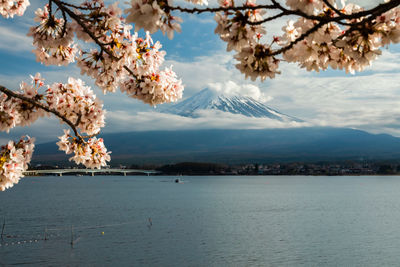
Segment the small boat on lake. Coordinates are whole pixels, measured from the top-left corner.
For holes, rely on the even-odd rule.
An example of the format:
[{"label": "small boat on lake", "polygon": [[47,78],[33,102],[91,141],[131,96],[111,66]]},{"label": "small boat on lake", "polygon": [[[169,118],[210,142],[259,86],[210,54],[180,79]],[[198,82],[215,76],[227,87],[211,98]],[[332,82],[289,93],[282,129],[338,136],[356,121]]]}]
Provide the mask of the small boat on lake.
[{"label": "small boat on lake", "polygon": [[176,183],[183,184],[184,184],[184,181],[179,178],[175,178],[174,182]]}]

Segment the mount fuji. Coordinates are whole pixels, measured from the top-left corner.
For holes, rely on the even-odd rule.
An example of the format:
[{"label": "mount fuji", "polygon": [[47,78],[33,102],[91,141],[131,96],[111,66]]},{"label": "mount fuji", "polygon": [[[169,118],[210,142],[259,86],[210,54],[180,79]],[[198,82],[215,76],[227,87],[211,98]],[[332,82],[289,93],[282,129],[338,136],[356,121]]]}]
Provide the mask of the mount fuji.
[{"label": "mount fuji", "polygon": [[160,109],[160,112],[173,114],[191,118],[199,117],[199,111],[204,110],[214,110],[236,114],[240,114],[248,117],[261,118],[267,118],[275,120],[288,122],[292,121],[299,122],[303,122],[302,120],[279,112],[250,97],[242,96],[238,95],[230,96],[219,94],[207,88],[189,98],[174,105],[165,107]]}]

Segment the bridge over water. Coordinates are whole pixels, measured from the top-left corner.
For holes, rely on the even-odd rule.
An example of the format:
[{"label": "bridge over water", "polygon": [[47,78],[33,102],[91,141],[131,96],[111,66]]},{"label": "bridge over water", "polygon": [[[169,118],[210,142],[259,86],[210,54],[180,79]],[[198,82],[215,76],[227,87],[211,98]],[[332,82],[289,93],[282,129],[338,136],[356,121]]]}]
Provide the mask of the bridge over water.
[{"label": "bridge over water", "polygon": [[129,173],[141,173],[145,174],[149,176],[151,174],[157,174],[161,173],[161,172],[153,170],[131,169],[46,169],[44,170],[29,170],[24,172],[25,177],[26,176],[37,176],[41,174],[52,174],[60,176],[67,173],[86,174],[92,174],[90,175],[94,177],[95,173],[117,173],[122,174],[125,176]]}]

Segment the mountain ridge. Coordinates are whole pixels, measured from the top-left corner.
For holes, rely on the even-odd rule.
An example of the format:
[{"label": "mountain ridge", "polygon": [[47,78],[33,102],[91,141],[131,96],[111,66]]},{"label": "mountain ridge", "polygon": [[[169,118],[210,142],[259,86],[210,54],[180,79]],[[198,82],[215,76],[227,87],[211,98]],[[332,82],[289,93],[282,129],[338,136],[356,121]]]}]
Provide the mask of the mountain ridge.
[{"label": "mountain ridge", "polygon": [[[363,159],[370,160],[396,160],[400,158],[400,138],[395,137],[385,134],[374,135],[363,131],[344,128],[311,127],[303,128],[251,130],[230,130],[220,129],[198,130],[163,131],[130,132],[124,133],[102,134],[106,147],[111,151],[112,163],[153,163],[158,164],[173,163],[185,161],[201,161],[225,163],[231,164],[254,162],[264,163],[269,162],[316,161],[355,160]],[[38,144],[33,158],[33,162],[65,162],[70,156],[58,151],[56,143]]]},{"label": "mountain ridge", "polygon": [[189,98],[173,105],[164,108],[160,108],[160,112],[195,118],[199,116],[198,113],[201,110],[216,110],[236,114],[240,114],[248,117],[261,118],[267,118],[280,121],[290,121],[303,122],[302,120],[282,113],[269,107],[262,103],[250,97],[237,95],[229,96],[223,94],[219,94],[207,88],[206,88]]}]

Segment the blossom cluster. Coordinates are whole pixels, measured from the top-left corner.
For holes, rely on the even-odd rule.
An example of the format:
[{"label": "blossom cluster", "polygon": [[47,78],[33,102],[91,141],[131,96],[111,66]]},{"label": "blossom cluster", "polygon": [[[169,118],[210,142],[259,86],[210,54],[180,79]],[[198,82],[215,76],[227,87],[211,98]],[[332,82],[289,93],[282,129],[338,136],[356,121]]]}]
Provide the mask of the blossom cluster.
[{"label": "blossom cluster", "polygon": [[22,138],[17,142],[9,141],[7,145],[1,147],[0,154],[0,191],[4,191],[5,189],[9,188],[18,183],[21,177],[23,177],[23,172],[26,171],[31,160],[32,155],[34,147],[34,139],[27,136]]},{"label": "blossom cluster", "polygon": [[[126,20],[127,23],[135,23],[135,32],[142,28],[151,33],[161,30],[163,34],[167,33],[167,36],[171,39],[173,39],[174,31],[181,32],[181,27],[179,23],[182,22],[181,18],[172,15],[170,11],[166,8],[172,3],[172,1],[162,0],[158,1],[154,0],[131,0],[131,8],[127,8],[124,12],[128,14]],[[207,0],[192,0],[200,4],[207,4]]]},{"label": "blossom cluster", "polygon": [[29,0],[0,0],[0,13],[3,17],[7,18],[11,17],[11,18],[15,15],[22,16],[26,9],[30,4]]},{"label": "blossom cluster", "polygon": [[[163,34],[167,34],[168,38],[172,39],[175,31],[181,33],[181,26],[182,18],[172,15],[170,7],[173,6],[173,0],[130,0],[130,7],[123,11],[127,14],[126,21],[128,23],[135,23],[135,31],[142,29],[151,33],[161,30]],[[204,5],[208,5],[208,0],[185,0],[193,4]]]},{"label": "blossom cluster", "polygon": [[[38,118],[43,116],[46,114],[43,110],[38,108],[30,103],[17,98],[12,97],[8,97],[5,93],[0,93],[0,131],[4,131],[9,132],[9,130],[17,126],[26,126],[31,124],[37,120]],[[43,81],[38,73],[35,77],[31,76],[32,80],[32,84],[27,84],[23,82],[20,85],[20,90],[18,93],[28,98],[33,99],[41,99],[43,96],[38,94],[38,89],[44,86]]]},{"label": "blossom cluster", "polygon": [[67,83],[54,83],[47,89],[45,97],[48,107],[60,113],[64,117],[74,123],[81,133],[85,133],[89,135],[98,134],[103,126],[104,128],[105,111],[101,100],[99,100],[90,88],[84,84],[82,80],[70,77]]},{"label": "blossom cluster", "polygon": [[[152,105],[175,101],[181,98],[183,89],[182,83],[171,68],[160,70],[164,60],[165,52],[161,50],[162,46],[159,42],[154,43],[148,32],[144,39],[138,37],[137,33],[131,33],[132,26],[128,25],[122,15],[122,11],[116,3],[106,7],[102,0],[85,1],[80,7],[79,18],[69,22],[65,21],[64,15],[57,19],[56,14],[51,14],[49,6],[37,10],[35,21],[39,22],[38,26],[32,27],[28,35],[33,36],[33,42],[36,47],[34,51],[39,61],[45,64],[65,65],[75,61],[82,73],[94,78],[96,84],[105,92],[114,92],[119,88],[130,96],[136,98]],[[74,42],[74,35],[83,42],[95,43],[100,47],[84,49]]]},{"label": "blossom cluster", "polygon": [[[342,69],[353,74],[356,71],[361,71],[372,63],[381,53],[380,47],[393,43],[398,43],[400,40],[400,8],[394,8],[389,11],[379,16],[374,20],[359,27],[348,26],[344,28],[336,23],[329,23],[321,27],[293,46],[293,48],[288,50],[283,54],[283,58],[289,62],[296,62],[302,67],[313,71],[326,70],[329,66],[333,69]],[[304,33],[314,27],[317,22],[303,18],[299,18],[296,22],[290,21],[283,29],[285,33],[281,38],[281,45],[284,46],[297,39]],[[345,14],[349,14],[362,11],[362,7],[352,4],[348,4],[342,6],[341,11]],[[359,23],[361,20],[354,20],[347,23]],[[319,10],[314,5],[314,12]]]},{"label": "blossom cluster", "polygon": [[[231,12],[231,11],[218,12],[215,17],[217,24],[215,31],[223,41],[227,42],[227,52],[232,50],[236,52],[235,59],[240,62],[235,67],[247,77],[255,81],[259,76],[262,81],[268,77],[273,79],[277,73],[281,73],[278,70],[280,60],[270,54],[272,50],[271,44],[263,44],[261,41],[262,36],[266,34],[265,28],[260,24],[250,24],[262,21],[267,11],[260,9],[249,9],[247,10]],[[220,7],[229,7],[233,6],[233,1],[219,0]],[[246,7],[254,7],[257,5],[256,0],[248,0],[244,3]]]},{"label": "blossom cluster", "polygon": [[[38,72],[34,77],[31,76],[32,80],[31,84],[21,82],[19,94],[32,100],[56,112],[73,123],[81,132],[90,135],[99,133],[101,127],[104,127],[105,111],[103,107],[102,101],[98,99],[91,89],[87,86],[79,79],[69,78],[67,83],[54,83],[49,86],[45,86],[44,81]],[[40,117],[47,115],[48,113],[38,106],[18,98],[12,97],[8,97],[4,92],[0,96],[0,131],[8,131],[12,128],[19,126],[24,126],[32,124]],[[45,90],[44,93],[38,93],[41,89]]]},{"label": "blossom cluster", "polygon": [[[286,26],[282,28],[284,32],[283,36],[275,37],[269,45],[261,42],[261,36],[266,33],[265,28],[260,24],[248,23],[262,21],[265,12],[256,9],[240,12],[232,12],[228,11],[217,13],[215,17],[218,25],[215,31],[227,45],[227,50],[237,51],[235,57],[239,62],[236,66],[240,71],[253,80],[259,78],[263,81],[266,77],[273,78],[278,72],[279,59],[275,56],[283,50],[282,57],[286,62],[296,62],[302,67],[310,71],[326,70],[329,66],[333,69],[341,69],[351,73],[364,70],[381,53],[380,48],[391,43],[398,43],[400,39],[400,8],[395,8],[363,24],[363,18],[353,19],[345,19],[344,26],[335,22],[320,24],[319,20],[308,19],[307,16],[301,16],[295,21],[289,20]],[[286,4],[290,9],[303,12],[307,15],[312,15],[320,17],[337,17],[341,15],[350,15],[364,10],[355,4],[346,4],[344,0],[341,1],[341,7],[336,6],[336,0],[330,0],[326,2],[319,0],[310,1],[306,0],[287,0]],[[232,2],[220,0],[220,6],[225,7],[230,6]],[[255,1],[248,2],[244,6],[255,6]]]},{"label": "blossom cluster", "polygon": [[35,53],[37,60],[47,65],[67,65],[70,63],[75,61],[75,56],[78,51],[77,47],[74,43],[73,38],[74,37],[71,24],[67,23],[64,18],[58,18],[49,13],[49,6],[47,5],[42,9],[40,8],[35,11],[35,21],[41,23],[37,26],[31,27],[28,36],[33,36],[33,44],[36,48],[32,51]]},{"label": "blossom cluster", "polygon": [[[105,147],[102,139],[91,137],[99,133],[102,127],[104,127],[105,111],[103,107],[102,101],[98,99],[91,89],[87,86],[79,79],[69,78],[67,83],[55,83],[46,86],[42,77],[38,74],[31,76],[32,82],[29,84],[23,82],[21,83],[19,92],[15,92],[21,97],[10,97],[5,93],[0,94],[0,131],[9,131],[12,127],[29,125],[41,117],[52,113],[59,117],[61,123],[68,121],[81,133],[89,135],[87,138],[79,136],[72,137],[67,130],[64,135],[60,139],[65,141],[63,145],[59,142],[60,149],[66,151],[67,154],[74,152],[75,154],[72,158],[77,164],[81,163],[90,168],[98,168],[107,165],[107,161],[110,161],[109,153]],[[20,141],[24,146],[16,144],[10,141],[8,145],[3,149],[0,160],[1,173],[0,190],[7,188],[18,181],[29,162],[33,147],[28,146],[34,141]]]},{"label": "blossom cluster", "polygon": [[77,164],[82,164],[88,168],[96,168],[100,169],[102,166],[106,166],[108,161],[110,161],[110,154],[104,145],[102,137],[98,139],[95,137],[89,138],[86,142],[82,142],[78,139],[70,134],[70,130],[64,130],[64,136],[59,137],[60,141],[56,143],[58,144],[60,150],[64,151],[68,154],[74,153],[74,155],[68,160],[73,161]]},{"label": "blossom cluster", "polygon": [[137,38],[136,43],[137,50],[141,53],[135,63],[136,63],[132,71],[136,77],[140,77],[140,79],[136,79],[128,78],[123,80],[120,85],[121,91],[126,93],[129,96],[140,100],[151,105],[155,105],[170,102],[174,102],[181,98],[182,98],[183,86],[181,80],[178,79],[176,73],[172,71],[172,68],[167,68],[159,72],[159,68],[164,61],[165,51],[160,51],[161,45],[158,41],[154,44],[148,32],[145,39]]},{"label": "blossom cluster", "polygon": [[[293,10],[299,10],[309,15],[317,15],[321,12],[320,11],[328,7],[326,5],[323,1],[319,0],[311,0],[313,1],[307,0],[286,0],[286,5],[290,7]],[[328,0],[329,3],[334,6],[336,5],[336,0]]]},{"label": "blossom cluster", "polygon": [[[62,123],[63,119],[67,119],[74,124],[77,129],[82,133],[92,136],[100,133],[101,128],[105,126],[105,112],[102,101],[98,99],[89,86],[87,86],[79,79],[75,79],[70,77],[67,83],[53,83],[46,91],[43,97],[47,107],[61,115],[60,122]],[[106,161],[110,161],[109,153],[105,147],[102,139],[98,139],[94,137],[88,138],[88,141],[81,138],[71,136],[68,131],[64,130],[64,135],[60,137],[59,148],[69,154],[73,152],[75,154],[71,159],[78,164],[83,164],[89,168],[99,168],[107,165]]]}]

